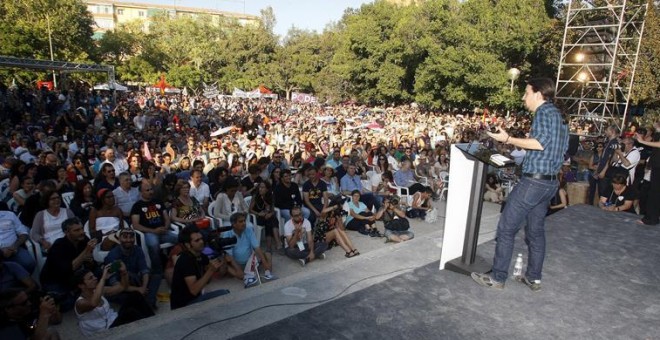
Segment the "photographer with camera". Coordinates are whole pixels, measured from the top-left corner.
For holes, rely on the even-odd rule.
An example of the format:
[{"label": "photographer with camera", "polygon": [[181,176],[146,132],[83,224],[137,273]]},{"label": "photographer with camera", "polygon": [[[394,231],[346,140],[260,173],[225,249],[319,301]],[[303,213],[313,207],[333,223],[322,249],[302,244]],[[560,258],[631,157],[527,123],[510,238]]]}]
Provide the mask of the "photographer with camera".
[{"label": "photographer with camera", "polygon": [[61,316],[52,296],[46,295],[40,298],[38,308],[35,308],[30,297],[24,290],[17,288],[11,288],[0,292],[0,339],[10,339],[55,340],[60,338],[56,331],[48,329],[49,324],[55,324],[60,322]]},{"label": "photographer with camera", "polygon": [[383,221],[385,230],[384,235],[386,238],[386,242],[395,242],[397,243],[407,241],[414,238],[414,233],[409,230],[410,226],[408,219],[406,217],[406,213],[399,207],[400,201],[399,196],[386,196],[383,200],[383,206],[376,214],[376,219]]},{"label": "photographer with camera", "polygon": [[622,136],[619,146],[614,148],[610,162],[607,165],[604,170],[605,174],[604,178],[601,178],[600,184],[598,188],[601,196],[605,193],[612,190],[612,180],[617,175],[621,175],[627,177],[627,185],[633,184],[635,173],[635,169],[641,157],[640,152],[634,145],[634,140],[629,136]]},{"label": "photographer with camera", "polygon": [[222,272],[227,270],[227,262],[222,258],[216,258],[211,260],[202,252],[205,246],[203,236],[195,226],[187,226],[181,230],[179,237],[179,242],[184,246],[184,250],[178,258],[174,267],[171,289],[170,304],[172,310],[227,294],[228,290],[222,289],[206,293],[202,292],[215,273],[219,271]]}]

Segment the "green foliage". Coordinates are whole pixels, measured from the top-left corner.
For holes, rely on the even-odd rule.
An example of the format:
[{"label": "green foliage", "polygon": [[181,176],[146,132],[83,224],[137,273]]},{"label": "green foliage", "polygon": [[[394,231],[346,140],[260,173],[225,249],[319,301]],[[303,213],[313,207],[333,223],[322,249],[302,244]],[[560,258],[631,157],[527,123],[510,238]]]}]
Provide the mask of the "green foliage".
[{"label": "green foliage", "polygon": [[658,8],[649,0],[649,2],[638,63],[631,96],[634,103],[657,108],[660,104],[660,19],[658,16]]},{"label": "green foliage", "polygon": [[[235,87],[250,90],[262,84],[288,97],[292,91],[312,92],[324,100],[335,102],[351,99],[364,103],[390,104],[416,101],[430,107],[488,107],[518,110],[525,79],[530,76],[556,77],[557,67],[564,26],[565,3],[561,0],[425,0],[409,6],[400,6],[388,1],[378,0],[354,9],[348,8],[339,22],[329,24],[321,34],[293,28],[281,39],[272,32],[276,21],[272,8],[263,9],[258,23],[242,25],[231,18],[219,23],[209,16],[180,16],[172,19],[166,12],[153,16],[147,33],[143,31],[144,23],[139,21],[127,23],[106,34],[96,44],[92,40],[92,18],[82,0],[0,1],[0,54],[49,60],[46,13],[51,24],[55,59],[106,63],[116,66],[118,80],[154,83],[163,72],[171,85],[199,88],[202,82],[217,83],[227,93]],[[660,27],[654,7],[649,11],[633,92],[634,100],[652,109],[660,106]],[[522,71],[511,92],[507,72],[513,66]],[[28,81],[45,74],[10,72],[21,81]]]}]

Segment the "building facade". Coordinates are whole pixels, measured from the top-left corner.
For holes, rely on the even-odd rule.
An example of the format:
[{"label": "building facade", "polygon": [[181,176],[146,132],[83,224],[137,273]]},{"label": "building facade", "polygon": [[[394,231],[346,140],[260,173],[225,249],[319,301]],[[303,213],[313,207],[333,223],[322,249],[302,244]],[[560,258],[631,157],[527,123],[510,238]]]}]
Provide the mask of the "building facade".
[{"label": "building facade", "polygon": [[177,6],[161,4],[150,4],[109,0],[84,0],[87,6],[87,10],[91,13],[95,21],[95,38],[99,38],[107,31],[116,29],[120,24],[136,20],[143,20],[143,30],[146,32],[149,28],[150,18],[163,13],[172,18],[188,16],[193,18],[204,15],[210,16],[212,21],[219,24],[228,19],[232,19],[243,25],[257,24],[259,21],[259,17],[254,15],[208,9]]}]

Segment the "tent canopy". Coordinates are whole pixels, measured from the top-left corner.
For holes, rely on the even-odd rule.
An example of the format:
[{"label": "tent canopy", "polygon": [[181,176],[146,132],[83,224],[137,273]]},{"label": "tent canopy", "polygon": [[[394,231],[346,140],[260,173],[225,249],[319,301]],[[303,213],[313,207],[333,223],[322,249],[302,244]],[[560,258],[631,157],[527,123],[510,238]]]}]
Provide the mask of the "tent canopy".
[{"label": "tent canopy", "polygon": [[114,82],[107,82],[109,83],[98,84],[94,86],[94,90],[110,90],[123,91],[127,91],[128,89],[127,87],[118,83]]}]

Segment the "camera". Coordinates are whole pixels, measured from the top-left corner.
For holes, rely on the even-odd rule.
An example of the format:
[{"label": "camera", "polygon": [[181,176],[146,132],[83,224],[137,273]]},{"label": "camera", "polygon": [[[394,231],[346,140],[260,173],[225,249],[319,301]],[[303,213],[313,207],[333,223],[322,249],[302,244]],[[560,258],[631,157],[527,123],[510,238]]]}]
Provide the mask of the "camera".
[{"label": "camera", "polygon": [[390,199],[390,203],[393,205],[399,205],[400,201],[400,198],[397,196],[392,196]]},{"label": "camera", "polygon": [[222,233],[227,231],[232,230],[232,227],[220,227],[212,232],[209,236],[209,240],[208,245],[214,252],[217,256],[214,257],[221,257],[225,255],[227,250],[232,249],[233,245],[237,243],[237,239],[235,236],[229,237],[221,237]]},{"label": "camera", "polygon": [[329,198],[328,208],[329,207],[334,207],[334,210],[331,212],[336,216],[340,216],[347,215],[347,212],[343,210],[343,205],[345,201],[344,197],[340,195],[334,195]]}]

